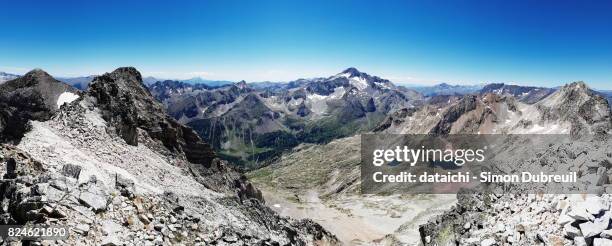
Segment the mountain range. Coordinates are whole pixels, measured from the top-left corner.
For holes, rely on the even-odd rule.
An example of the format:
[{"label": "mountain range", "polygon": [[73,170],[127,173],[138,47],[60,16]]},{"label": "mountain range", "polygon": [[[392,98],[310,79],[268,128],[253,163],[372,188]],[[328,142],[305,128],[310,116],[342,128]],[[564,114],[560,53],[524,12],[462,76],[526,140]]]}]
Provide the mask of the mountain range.
[{"label": "mountain range", "polygon": [[[488,200],[486,195],[387,195],[373,196],[360,194],[361,172],[361,142],[359,134],[322,144],[305,144],[284,153],[265,167],[251,171],[247,174],[263,191],[268,200],[281,204],[277,212],[296,217],[304,216],[302,211],[313,211],[305,215],[314,218],[346,244],[363,244],[376,243],[386,245],[473,245],[483,241],[505,242],[509,240],[520,245],[533,245],[548,239],[571,244],[576,234],[567,235],[555,221],[564,214],[556,212],[554,205],[536,203],[543,208],[535,212],[527,194],[500,194],[498,200]],[[437,95],[425,98],[423,103],[413,107],[408,107],[392,112],[369,133],[386,134],[430,134],[435,136],[450,134],[522,134],[527,137],[536,134],[564,134],[574,136],[606,136],[612,132],[612,119],[608,102],[600,93],[591,89],[584,82],[574,82],[556,89],[496,85],[486,86],[477,93],[462,95]],[[576,146],[569,147],[562,144],[546,146],[545,151],[534,154],[537,165],[545,166],[554,171],[556,166],[569,170],[558,163],[569,163],[583,151],[584,146],[592,146],[592,160],[594,168],[581,167],[580,180],[600,180],[611,173],[605,166],[609,159],[612,149],[589,142],[576,141]],[[560,195],[547,201],[555,201],[577,207],[589,202],[585,198]],[[515,236],[524,232],[516,230],[524,223],[540,223],[524,236]],[[519,167],[517,172],[526,170],[525,163],[518,162],[507,165]],[[508,144],[514,150],[527,147],[520,142]],[[605,189],[608,185],[603,182],[593,185],[595,189]],[[582,221],[577,220],[566,230],[575,230]],[[511,229],[498,230],[500,224],[510,225]],[[513,210],[501,213],[500,209],[508,206]],[[567,156],[559,153],[564,151],[573,153]],[[299,204],[300,209],[293,208],[292,204]],[[347,226],[353,230],[346,231]],[[550,212],[542,212],[550,208]]]},{"label": "mountain range", "polygon": [[[60,81],[70,85],[82,91],[87,90],[88,86],[93,80],[97,75],[88,75],[90,76],[68,77],[57,77],[56,79]],[[183,82],[191,84],[202,84],[214,87],[230,84],[233,83],[229,81],[213,80],[209,80],[203,79],[199,77],[195,77],[190,79],[180,80]],[[0,72],[0,83],[17,78],[21,75],[19,75],[2,72]],[[165,79],[156,78],[156,77],[149,76],[143,78],[143,82],[146,86],[154,83],[158,81],[164,81]]]},{"label": "mountain range", "polygon": [[474,93],[480,91],[483,87],[483,85],[452,85],[445,83],[441,83],[431,86],[408,86],[406,87],[417,91],[421,93],[425,96],[448,95],[458,95],[469,94]]},{"label": "mountain range", "polygon": [[[588,227],[602,219],[609,210],[612,171],[609,167],[612,148],[598,140],[537,146],[544,151],[524,149],[534,155],[532,162],[508,163],[504,168],[527,168],[533,164],[555,170],[566,168],[567,163],[580,162],[578,179],[590,181],[597,192],[589,196],[531,196],[526,194],[364,195],[360,193],[361,134],[529,134],[563,134],[571,136],[594,136],[605,139],[612,132],[612,119],[606,91],[593,91],[585,82],[575,82],[556,88],[493,84],[470,88],[440,85],[428,93],[394,85],[391,81],[350,68],[328,77],[297,80],[285,83],[237,83],[213,85],[172,80],[157,81],[147,85],[136,68],[124,67],[103,75],[71,80],[75,84],[88,86],[76,88],[37,68],[0,84],[0,161],[5,171],[0,183],[2,208],[0,224],[44,223],[70,227],[74,235],[63,242],[70,244],[120,245],[124,242],[160,244],[247,245],[334,245],[341,244],[426,245],[471,244],[475,242],[515,242],[522,246],[556,241],[562,245],[589,240],[601,242],[607,239],[606,231]],[[591,216],[577,214],[582,207],[608,203]],[[510,142],[507,149],[526,148],[519,142]]]},{"label": "mountain range", "polygon": [[19,75],[12,74],[3,72],[0,72],[0,84],[7,81],[15,79],[19,77]]},{"label": "mountain range", "polygon": [[361,72],[354,68],[349,68],[337,74],[326,78],[301,79],[287,83],[251,86],[244,81],[219,87],[193,85],[178,81],[161,81],[149,86],[152,95],[166,106],[168,113],[181,122],[187,124],[198,132],[202,138],[213,145],[225,158],[257,167],[259,162],[266,161],[277,156],[283,151],[290,149],[301,143],[325,143],[337,138],[349,136],[359,132],[371,130],[390,112],[407,107],[412,107],[421,103],[423,96],[416,91],[396,86],[390,81]]}]

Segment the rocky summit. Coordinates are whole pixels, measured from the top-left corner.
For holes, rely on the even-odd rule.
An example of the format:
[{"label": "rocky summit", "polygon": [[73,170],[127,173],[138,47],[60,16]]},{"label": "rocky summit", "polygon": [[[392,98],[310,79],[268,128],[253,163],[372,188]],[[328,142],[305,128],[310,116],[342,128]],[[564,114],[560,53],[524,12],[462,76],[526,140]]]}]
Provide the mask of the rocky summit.
[{"label": "rocky summit", "polygon": [[169,150],[173,152],[182,152],[190,162],[209,166],[215,155],[209,145],[201,141],[200,137],[191,129],[179,123],[167,115],[162,105],[154,99],[143,83],[140,73],[135,68],[119,68],[113,72],[96,77],[92,82],[88,94],[95,99],[97,104],[100,108],[103,118],[115,128],[116,133],[124,139],[129,145],[138,145],[138,129],[145,130],[150,137],[161,142]]},{"label": "rocky summit", "polygon": [[[30,126],[19,135],[11,136],[17,139],[0,145],[0,159],[2,174],[0,185],[2,208],[0,219],[1,224],[42,224],[69,227],[69,237],[54,242],[58,244],[80,245],[332,245],[337,242],[335,237],[312,220],[295,220],[280,216],[266,206],[261,192],[244,176],[234,170],[233,165],[216,157],[214,151],[189,128],[169,117],[162,106],[156,102],[143,84],[140,73],[135,68],[120,68],[112,72],[94,78],[87,91],[63,102],[61,94],[75,90],[53,79],[41,70],[35,70],[18,79],[4,83],[0,90],[0,99],[15,109],[9,111],[3,108],[3,117],[11,117],[14,112],[23,111],[19,119]],[[39,245],[54,241],[28,242]],[[15,244],[14,238],[5,244]]]},{"label": "rocky summit", "polygon": [[53,115],[64,102],[67,102],[78,96],[77,90],[68,85],[58,81],[42,70],[37,69],[29,72],[23,76],[17,78],[0,84],[0,140],[5,141],[18,141],[21,137],[29,128],[28,120],[47,120]]}]

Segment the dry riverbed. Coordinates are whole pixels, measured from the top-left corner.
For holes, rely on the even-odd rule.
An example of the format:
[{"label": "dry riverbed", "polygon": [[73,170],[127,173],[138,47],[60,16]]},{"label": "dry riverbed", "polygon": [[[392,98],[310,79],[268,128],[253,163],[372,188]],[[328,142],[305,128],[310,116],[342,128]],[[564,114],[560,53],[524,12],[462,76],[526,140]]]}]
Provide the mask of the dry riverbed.
[{"label": "dry riverbed", "polygon": [[290,191],[261,186],[267,205],[282,215],[298,219],[309,218],[317,222],[334,234],[346,245],[370,245],[385,242],[395,242],[404,245],[417,245],[419,240],[418,226],[433,216],[440,214],[451,207],[456,201],[456,195],[429,195],[357,196],[346,196],[335,198],[331,200],[321,200],[318,193],[314,189],[298,195]]}]

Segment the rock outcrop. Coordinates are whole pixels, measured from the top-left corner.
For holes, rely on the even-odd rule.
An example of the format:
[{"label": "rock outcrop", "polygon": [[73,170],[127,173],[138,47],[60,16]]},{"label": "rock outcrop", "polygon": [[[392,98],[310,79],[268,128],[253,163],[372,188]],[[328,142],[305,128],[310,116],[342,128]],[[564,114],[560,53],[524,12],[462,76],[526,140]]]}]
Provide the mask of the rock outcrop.
[{"label": "rock outcrop", "polygon": [[466,95],[456,104],[452,105],[444,115],[438,123],[431,131],[431,133],[438,134],[446,134],[450,133],[454,122],[458,120],[462,116],[466,113],[473,110],[477,108],[477,97],[473,95]]},{"label": "rock outcrop", "polygon": [[556,93],[547,98],[536,105],[541,113],[540,121],[567,121],[571,123],[571,134],[577,135],[598,133],[603,134],[609,133],[612,128],[612,119],[609,106],[606,98],[593,91],[583,82],[575,82],[564,86]]},{"label": "rock outcrop", "polygon": [[134,68],[128,67],[118,69],[112,72],[97,77],[92,81],[88,94],[96,99],[96,105],[102,109],[103,118],[113,126],[118,135],[131,145],[138,145],[138,128],[145,130],[151,138],[161,141],[166,148],[173,152],[183,152],[190,162],[209,166],[215,155],[209,145],[203,142],[193,130],[179,123],[167,115],[163,106],[155,100],[143,83],[140,73]]}]

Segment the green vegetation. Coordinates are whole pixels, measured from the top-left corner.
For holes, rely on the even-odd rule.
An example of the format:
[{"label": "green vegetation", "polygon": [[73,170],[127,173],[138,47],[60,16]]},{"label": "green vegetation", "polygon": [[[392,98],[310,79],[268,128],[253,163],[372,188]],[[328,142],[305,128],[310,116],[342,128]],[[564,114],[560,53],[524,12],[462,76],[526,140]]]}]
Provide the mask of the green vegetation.
[{"label": "green vegetation", "polygon": [[[247,170],[260,168],[262,164],[279,156],[302,143],[326,144],[333,140],[354,135],[361,132],[371,130],[385,117],[382,113],[374,112],[366,114],[362,117],[346,119],[338,113],[313,121],[308,122],[301,118],[287,117],[282,122],[284,129],[265,133],[255,133],[257,123],[248,120],[252,113],[240,106],[239,110],[231,111],[231,113],[215,119],[204,119],[193,121],[188,124],[207,142],[211,144],[221,157]],[[262,109],[255,104],[256,111]]]},{"label": "green vegetation", "polygon": [[375,127],[379,122],[383,120],[385,116],[379,113],[372,113],[365,117],[349,121],[338,116],[332,116],[307,124],[302,132],[298,133],[298,139],[303,142],[310,143],[327,143],[335,139],[351,136],[360,132],[369,130]]},{"label": "green vegetation", "polygon": [[264,183],[268,183],[266,182],[272,180],[272,175],[274,174],[271,169],[267,168],[262,168],[247,173],[248,178],[251,180],[256,180],[257,182]]},{"label": "green vegetation", "polygon": [[454,233],[454,228],[450,223],[440,230],[440,231],[436,239],[436,245],[451,245],[455,238]]},{"label": "green vegetation", "polygon": [[274,149],[283,150],[290,149],[299,144],[298,140],[295,135],[285,131],[277,131],[273,132],[267,133],[255,136],[254,142],[256,146],[263,146]]}]

